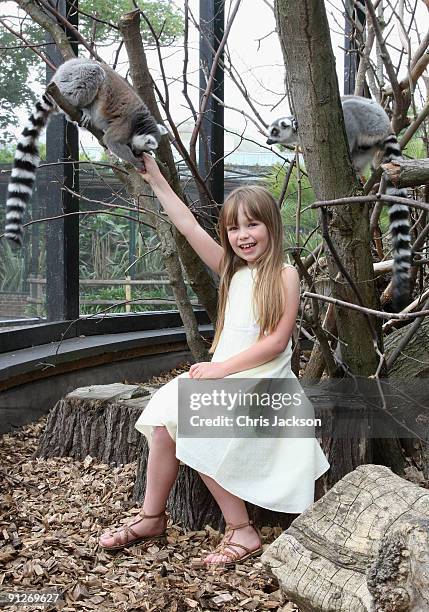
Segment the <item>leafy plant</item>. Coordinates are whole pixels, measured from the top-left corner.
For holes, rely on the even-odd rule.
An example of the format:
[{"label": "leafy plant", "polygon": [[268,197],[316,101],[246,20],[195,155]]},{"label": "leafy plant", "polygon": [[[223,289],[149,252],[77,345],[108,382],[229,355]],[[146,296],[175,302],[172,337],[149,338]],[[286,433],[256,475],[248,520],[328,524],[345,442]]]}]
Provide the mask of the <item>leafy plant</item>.
[{"label": "leafy plant", "polygon": [[0,243],[0,291],[15,292],[21,291],[24,272],[24,259],[19,251],[14,251],[8,241],[2,240]]},{"label": "leafy plant", "polygon": [[[139,6],[150,23],[159,39],[161,46],[170,44],[183,33],[183,18],[177,6],[170,0],[145,0],[140,2]],[[119,16],[135,9],[134,3],[130,0],[111,0],[107,3],[103,0],[80,0],[79,7],[82,12],[116,25]],[[117,42],[120,38],[119,32],[100,22],[94,23],[93,19],[81,13],[79,17],[80,24],[79,28],[85,38],[90,39],[94,33],[94,27],[96,27],[95,36],[96,40],[106,42]],[[141,31],[143,39],[146,44],[154,44],[153,36],[149,27],[144,19],[141,19]]]},{"label": "leafy plant", "polygon": [[[40,59],[31,49],[23,47],[14,35],[0,26],[0,61],[2,68],[0,72],[0,144],[5,145],[11,142],[13,138],[11,127],[19,124],[19,118],[16,112],[17,107],[26,108],[28,112],[38,98],[34,91],[34,81],[42,82],[44,74],[44,66]],[[44,43],[44,32],[27,17],[23,24],[23,31],[26,37],[35,44]]]},{"label": "leafy plant", "polygon": [[[311,251],[315,248],[320,241],[320,237],[315,233],[310,236],[317,226],[318,222],[317,212],[309,207],[315,200],[314,192],[306,176],[301,176],[301,207],[300,230],[300,245],[302,246],[306,243],[305,248]],[[288,184],[287,192],[282,205],[281,214],[283,222],[285,242],[287,249],[296,244],[296,214],[298,206],[298,193],[299,185],[296,168],[294,168]],[[270,174],[266,179],[266,186],[272,194],[275,199],[279,199],[284,183],[286,174],[288,167],[277,164],[272,167]]]},{"label": "leafy plant", "polygon": [[419,129],[412,138],[407,144],[403,151],[404,155],[413,159],[422,159],[427,157],[427,152],[426,147],[424,141],[424,133],[422,129]]}]

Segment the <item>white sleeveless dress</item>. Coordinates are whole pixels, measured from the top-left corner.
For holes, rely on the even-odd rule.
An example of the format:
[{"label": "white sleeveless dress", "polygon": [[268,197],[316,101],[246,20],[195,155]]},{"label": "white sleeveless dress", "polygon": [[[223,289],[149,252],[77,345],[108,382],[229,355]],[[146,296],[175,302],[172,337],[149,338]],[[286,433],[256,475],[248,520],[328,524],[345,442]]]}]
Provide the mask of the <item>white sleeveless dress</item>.
[{"label": "white sleeveless dress", "polygon": [[[209,475],[225,489],[246,501],[271,510],[287,513],[300,513],[314,502],[314,481],[329,469],[329,464],[316,438],[185,438],[177,437],[178,405],[178,377],[189,377],[187,372],[164,384],[152,397],[134,426],[146,436],[150,445],[154,426],[164,425],[176,443],[176,455],[179,460],[202,473]],[[252,299],[254,271],[246,266],[239,269],[232,278],[226,307],[224,327],[217,347],[212,358],[212,362],[221,362],[248,348],[257,341],[259,329],[253,312]],[[269,362],[251,369],[233,374],[227,377],[252,378],[296,378],[291,369],[291,340],[285,351]]]}]

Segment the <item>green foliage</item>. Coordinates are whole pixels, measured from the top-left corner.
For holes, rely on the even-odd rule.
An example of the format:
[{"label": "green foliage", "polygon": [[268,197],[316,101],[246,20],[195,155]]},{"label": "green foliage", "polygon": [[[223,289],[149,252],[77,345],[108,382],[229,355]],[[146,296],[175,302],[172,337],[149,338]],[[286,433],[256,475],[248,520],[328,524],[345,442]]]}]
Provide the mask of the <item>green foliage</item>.
[{"label": "green foliage", "polygon": [[[37,98],[31,86],[31,76],[41,82],[44,76],[44,67],[38,56],[28,48],[21,47],[22,42],[4,28],[0,27],[0,62],[1,66],[0,75],[0,144],[4,145],[12,141],[11,126],[18,126],[18,118],[16,114],[16,107],[23,107],[29,110]],[[37,44],[43,42],[43,34],[40,28],[26,18],[23,29],[25,37]]]},{"label": "green foliage", "polygon": [[[130,257],[136,261],[132,267],[132,272],[128,271],[127,275],[132,273],[137,279],[144,272],[158,271],[164,269],[163,259],[160,250],[156,248],[158,244],[158,237],[150,228],[126,218],[117,217],[106,214],[98,214],[80,218],[80,277],[104,279],[117,278],[123,279],[129,266]],[[135,234],[135,252],[130,254],[131,232]],[[130,211],[117,208],[114,212],[119,214],[130,215]],[[81,210],[86,204],[81,201]]]},{"label": "green foliage", "polygon": [[14,250],[7,240],[4,239],[0,241],[0,291],[15,292],[21,291],[24,271],[24,260],[21,251],[17,250]]},{"label": "green foliage", "polygon": [[[81,289],[80,300],[96,301],[100,300],[125,301],[125,290],[124,286],[110,286],[112,287],[89,288]],[[132,300],[147,299],[172,299],[171,289],[167,286],[152,287],[148,286],[141,287],[137,286],[132,286]],[[95,314],[109,308],[108,312],[126,312],[125,305],[109,306],[108,304],[92,305],[85,305],[81,304],[80,310],[81,314]],[[169,304],[154,305],[148,304],[139,304],[131,303],[131,312],[141,312],[178,309],[175,303]]]},{"label": "green foliage", "polygon": [[[128,265],[128,228],[129,222],[125,219],[102,214],[89,215],[81,220],[80,229],[80,278],[123,278],[123,271]],[[120,209],[114,212],[121,213]]]},{"label": "green foliage", "polygon": [[[315,199],[314,192],[306,176],[301,176],[301,208],[300,231],[300,245],[302,246],[308,238],[309,240],[305,247],[306,249],[313,250],[320,241],[320,237],[316,233],[309,237],[311,233],[318,225],[317,211],[308,208]],[[284,229],[285,242],[286,248],[291,248],[296,242],[295,234],[296,232],[296,213],[298,205],[298,192],[299,186],[296,169],[295,167],[290,178],[286,195],[284,199],[281,211]],[[275,198],[278,199],[282,190],[288,166],[277,164],[272,167],[271,172],[266,179],[266,186]]]},{"label": "green foliage", "polygon": [[422,159],[427,157],[427,151],[423,140],[424,136],[424,132],[421,129],[416,132],[412,138],[406,146],[403,151],[404,155],[413,159]]},{"label": "green foliage", "polygon": [[[1,66],[0,77],[0,145],[8,144],[14,139],[12,128],[17,126],[19,121],[15,109],[24,107],[29,113],[38,96],[35,90],[42,91],[45,83],[45,64],[31,49],[24,47],[23,42],[0,25],[0,62]],[[183,34],[183,19],[179,10],[171,0],[143,0],[139,6],[150,22],[159,39],[161,45],[169,45]],[[129,0],[80,0],[79,7],[82,11],[99,19],[115,25],[123,14],[134,9],[133,1]],[[105,46],[120,41],[120,31],[98,21],[94,30],[94,20],[90,17],[79,14],[79,30],[86,39]],[[38,45],[45,43],[45,32],[27,16],[17,28],[29,44]],[[153,37],[144,19],[141,19],[141,30],[143,39],[146,44],[154,44]]]},{"label": "green foliage", "polygon": [[[171,0],[145,0],[140,2],[139,6],[151,24],[162,45],[169,45],[183,34],[183,19],[181,13]],[[79,10],[117,26],[119,18],[124,14],[135,9],[133,2],[129,0],[111,0],[107,2],[103,0],[79,0]],[[120,38],[120,33],[107,25],[97,22],[95,38],[100,42],[117,42]],[[79,18],[81,33],[89,40],[93,35],[93,28],[94,20],[80,13]],[[151,31],[144,19],[141,18],[141,31],[143,39],[146,44],[153,44],[154,40]]]},{"label": "green foliage", "polygon": [[12,162],[14,157],[15,147],[8,146],[4,146],[0,148],[0,163],[10,163]]},{"label": "green foliage", "polygon": [[[0,148],[0,163],[12,163],[15,155],[16,146],[9,146],[11,145]],[[46,159],[46,147],[45,143],[39,143],[39,153],[41,160]]]}]

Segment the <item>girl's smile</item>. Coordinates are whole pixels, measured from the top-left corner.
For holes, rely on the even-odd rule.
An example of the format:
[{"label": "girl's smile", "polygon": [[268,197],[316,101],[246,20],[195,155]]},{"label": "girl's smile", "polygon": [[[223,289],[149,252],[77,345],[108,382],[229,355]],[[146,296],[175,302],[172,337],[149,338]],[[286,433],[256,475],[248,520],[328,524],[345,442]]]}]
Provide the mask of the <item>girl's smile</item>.
[{"label": "girl's smile", "polygon": [[237,220],[237,225],[227,225],[228,239],[230,244],[235,253],[241,258],[250,263],[254,263],[266,251],[269,241],[268,231],[266,225],[260,221],[249,217],[241,204],[238,209]]}]

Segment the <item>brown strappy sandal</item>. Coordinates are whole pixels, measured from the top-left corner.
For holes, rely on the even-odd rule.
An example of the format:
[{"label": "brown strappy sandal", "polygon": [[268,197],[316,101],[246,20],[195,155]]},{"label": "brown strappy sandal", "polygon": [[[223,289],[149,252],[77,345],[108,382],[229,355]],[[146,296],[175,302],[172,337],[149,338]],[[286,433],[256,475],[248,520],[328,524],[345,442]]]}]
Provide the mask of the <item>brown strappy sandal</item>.
[{"label": "brown strappy sandal", "polygon": [[[113,551],[117,551],[143,542],[147,542],[151,541],[156,542],[165,543],[166,539],[166,532],[167,518],[165,510],[155,515],[148,515],[142,509],[138,514],[136,519],[132,522],[128,524],[126,523],[114,531],[107,530],[103,535],[107,535],[114,538],[114,546],[105,546],[99,541],[99,547],[106,552]],[[163,531],[159,534],[143,536],[139,536],[131,527],[145,518],[157,518],[162,516],[165,516],[165,526]],[[132,539],[129,538],[131,533]]]},{"label": "brown strappy sandal", "polygon": [[[261,534],[258,528],[254,525],[253,521],[250,520],[246,522],[238,525],[226,524],[225,535],[221,542],[210,554],[218,554],[228,557],[230,561],[209,562],[199,561],[193,561],[192,566],[196,568],[208,568],[212,566],[217,568],[222,567],[234,567],[236,564],[241,563],[250,558],[257,557],[261,555],[263,551]],[[253,527],[258,534],[260,541],[260,546],[256,549],[252,551],[243,545],[235,542],[230,539],[233,535],[234,531],[250,525]],[[245,554],[241,556],[239,552],[230,548],[231,547],[236,547],[244,550]]]}]

